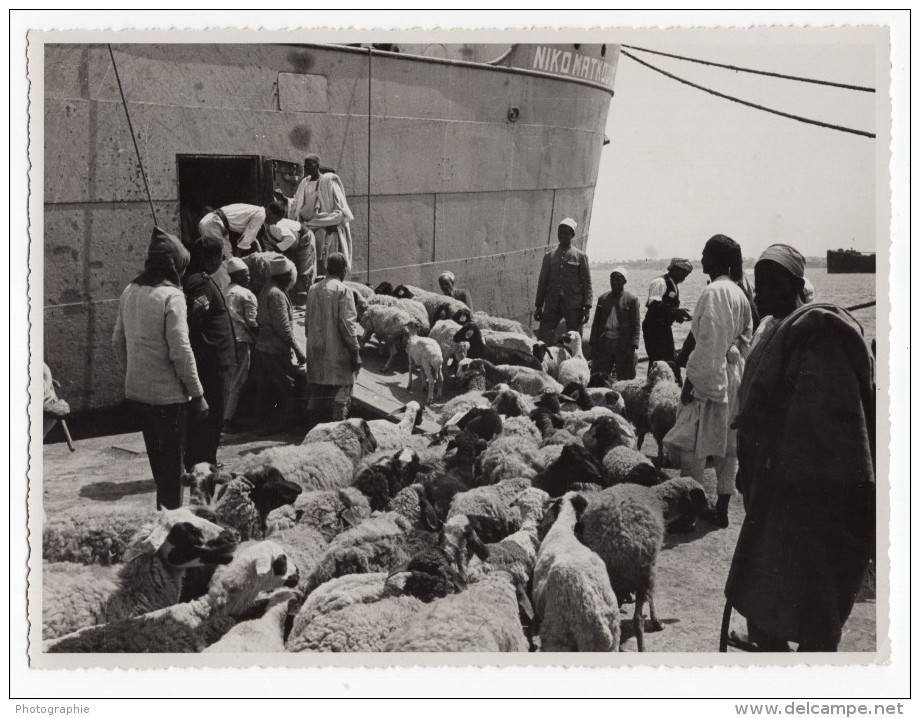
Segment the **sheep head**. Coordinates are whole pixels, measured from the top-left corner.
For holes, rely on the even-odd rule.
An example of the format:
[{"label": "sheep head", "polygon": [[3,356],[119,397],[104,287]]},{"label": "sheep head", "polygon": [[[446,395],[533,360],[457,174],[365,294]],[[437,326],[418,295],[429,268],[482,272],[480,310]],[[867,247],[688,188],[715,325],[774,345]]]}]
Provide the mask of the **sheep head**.
[{"label": "sheep head", "polygon": [[469,321],[462,326],[461,329],[456,332],[452,338],[453,342],[458,343],[463,341],[470,342],[478,333],[481,337],[481,333],[478,326],[475,322]]},{"label": "sheep head", "polygon": [[593,483],[601,485],[605,485],[604,473],[603,469],[593,455],[585,447],[575,444],[565,444],[558,459],[549,465],[545,471],[536,478],[535,485],[544,490],[552,497],[559,497],[569,491],[573,483]]},{"label": "sheep head", "polygon": [[190,504],[194,506],[209,506],[213,499],[216,487],[227,483],[228,477],[220,472],[216,465],[205,462],[199,462],[192,467],[190,471],[181,474],[180,479],[182,486],[189,487],[189,496]]},{"label": "sheep head", "polygon": [[132,539],[131,545],[125,552],[124,560],[128,562],[145,555],[159,554],[167,566],[177,569],[198,566],[229,563],[239,540],[239,534],[235,530],[223,527],[193,513],[188,508],[161,512],[154,523],[142,527]]},{"label": "sheep head", "polygon": [[682,476],[671,479],[661,483],[651,489],[662,501],[664,521],[668,531],[672,533],[688,533],[694,530],[697,518],[705,517],[711,514],[712,510],[708,498],[702,485],[691,477]]},{"label": "sheep head", "polygon": [[380,295],[392,295],[394,291],[393,287],[391,283],[387,281],[382,281],[374,290],[375,294]]},{"label": "sheep head", "polygon": [[567,352],[573,357],[582,356],[582,338],[580,333],[575,331],[568,331],[558,340],[558,344],[566,349]]},{"label": "sheep head", "polygon": [[465,308],[459,308],[449,318],[461,325],[466,325],[472,322],[472,315],[469,309]]},{"label": "sheep head", "polygon": [[464,574],[471,555],[475,555],[485,562],[489,556],[489,550],[479,537],[480,525],[478,518],[474,516],[466,516],[461,514],[450,518],[442,527],[439,537],[439,544],[441,548],[459,571]]},{"label": "sheep head", "polygon": [[256,508],[259,518],[260,526],[263,532],[267,529],[267,517],[272,511],[286,505],[293,505],[299,495],[304,491],[299,484],[286,480],[277,468],[270,466],[263,466],[251,471],[240,478],[244,480],[251,486],[250,497]]},{"label": "sheep head", "polygon": [[670,381],[676,383],[675,373],[667,361],[659,360],[652,363],[649,369],[647,376],[646,384],[648,388],[652,388],[656,384],[661,381]]},{"label": "sheep head", "polygon": [[236,615],[247,609],[260,593],[273,591],[282,587],[292,588],[298,585],[299,573],[297,566],[287,555],[282,547],[274,541],[259,541],[246,544],[240,548],[229,565],[223,566],[216,571],[209,586],[208,597],[214,604],[224,606],[230,615]]},{"label": "sheep head", "polygon": [[392,296],[399,298],[405,298],[410,299],[414,298],[413,292],[404,285],[400,284],[392,292]]}]

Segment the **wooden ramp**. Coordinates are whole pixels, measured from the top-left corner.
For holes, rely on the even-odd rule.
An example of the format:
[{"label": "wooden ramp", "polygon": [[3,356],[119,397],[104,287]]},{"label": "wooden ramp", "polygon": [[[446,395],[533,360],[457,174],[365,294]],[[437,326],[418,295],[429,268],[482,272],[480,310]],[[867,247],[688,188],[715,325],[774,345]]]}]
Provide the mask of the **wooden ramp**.
[{"label": "wooden ramp", "polygon": [[[381,418],[390,418],[398,422],[401,417],[400,411],[410,401],[415,400],[424,406],[426,397],[422,392],[421,381],[417,378],[413,386],[415,394],[410,393],[406,388],[408,380],[407,361],[404,355],[398,356],[394,363],[394,369],[388,372],[382,371],[387,358],[380,355],[376,341],[371,341],[362,351],[363,366],[357,377],[352,396],[352,403],[361,409]],[[435,433],[441,428],[433,411],[425,406],[419,428],[426,433]],[[294,307],[295,336],[305,352],[304,313],[303,307]],[[453,395],[445,390],[443,398],[435,402],[433,406],[437,407]]]}]

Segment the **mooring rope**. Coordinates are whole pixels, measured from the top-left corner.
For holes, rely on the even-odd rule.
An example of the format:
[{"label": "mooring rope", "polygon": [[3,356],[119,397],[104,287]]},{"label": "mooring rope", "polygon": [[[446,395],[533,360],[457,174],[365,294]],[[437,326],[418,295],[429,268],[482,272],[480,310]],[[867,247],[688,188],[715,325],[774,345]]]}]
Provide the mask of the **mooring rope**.
[{"label": "mooring rope", "polygon": [[143,164],[129,111],[111,44],[107,44],[123,106],[127,120],[136,155],[142,176],[147,197],[154,223],[154,225],[158,226],[156,214],[145,170]]}]

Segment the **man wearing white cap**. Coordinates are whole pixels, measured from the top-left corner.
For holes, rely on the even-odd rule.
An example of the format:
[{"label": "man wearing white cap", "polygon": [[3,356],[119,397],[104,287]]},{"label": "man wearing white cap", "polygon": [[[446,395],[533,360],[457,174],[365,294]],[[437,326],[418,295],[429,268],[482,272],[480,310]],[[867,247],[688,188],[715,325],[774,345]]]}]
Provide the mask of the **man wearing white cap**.
[{"label": "man wearing white cap", "polygon": [[592,350],[592,375],[600,375],[606,378],[615,367],[617,380],[635,379],[638,356],[637,356],[640,334],[639,305],[638,299],[631,293],[625,290],[627,279],[627,273],[624,267],[616,267],[610,274],[611,291],[604,294],[598,299],[591,331],[590,342]]},{"label": "man wearing white cap", "polygon": [[234,331],[237,353],[237,363],[228,385],[228,396],[225,409],[225,422],[232,422],[236,413],[240,395],[248,377],[251,363],[251,350],[258,332],[257,307],[256,297],[248,288],[250,277],[247,265],[239,258],[234,257],[229,260],[226,267],[231,281],[225,292],[227,305]]},{"label": "man wearing white cap", "polygon": [[[296,281],[297,272],[292,262],[284,257],[277,257],[269,263],[270,279],[261,290],[258,299],[257,315],[259,330],[255,346],[260,382],[258,395],[260,403],[259,414],[261,419],[268,420],[272,407],[279,403],[283,410],[294,386],[297,372],[291,361],[292,351],[300,365],[306,363],[306,356],[297,343],[293,328],[293,309],[288,293]],[[282,415],[277,415],[270,429],[285,429]]]},{"label": "man wearing white cap", "polygon": [[565,218],[559,223],[557,233],[559,245],[554,251],[544,255],[538,283],[534,319],[540,322],[538,338],[547,343],[554,343],[557,326],[562,319],[566,320],[567,330],[580,332],[590,313],[593,296],[587,256],[580,250],[571,246],[578,224],[571,218]]},{"label": "man wearing white cap", "polygon": [[668,362],[675,362],[675,348],[672,328],[673,322],[681,323],[690,319],[688,310],[680,308],[680,299],[679,286],[694,269],[688,259],[673,258],[669,264],[667,271],[664,275],[657,277],[650,283],[646,305],[647,312],[642,324],[645,347],[650,367],[655,361],[662,360]]}]

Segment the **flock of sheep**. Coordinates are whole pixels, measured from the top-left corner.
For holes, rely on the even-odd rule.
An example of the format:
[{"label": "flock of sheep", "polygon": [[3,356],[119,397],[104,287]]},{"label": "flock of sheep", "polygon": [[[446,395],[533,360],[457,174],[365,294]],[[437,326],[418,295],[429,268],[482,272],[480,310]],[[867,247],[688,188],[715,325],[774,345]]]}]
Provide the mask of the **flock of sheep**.
[{"label": "flock of sheep", "polygon": [[412,400],[400,421],[352,419],[313,427],[300,445],[277,446],[243,457],[229,471],[201,463],[183,477],[189,497],[186,508],[159,512],[99,505],[46,517],[43,532],[43,650],[50,652],[511,651],[620,651],[620,605],[634,600],[632,626],[638,649],[644,650],[644,629],[660,630],[654,602],[655,573],[666,530],[689,532],[712,511],[701,484],[662,469],[639,450],[648,431],[659,441],[676,419],[680,391],[669,365],[658,361],[643,378],[594,387],[578,332],[566,332],[556,348],[540,344],[519,323],[474,313],[453,299],[408,286],[369,288],[354,283],[362,326],[395,356],[403,350],[428,384],[428,404],[447,380],[455,383],[458,394],[439,406],[440,431],[431,436],[417,433],[423,407]]}]

